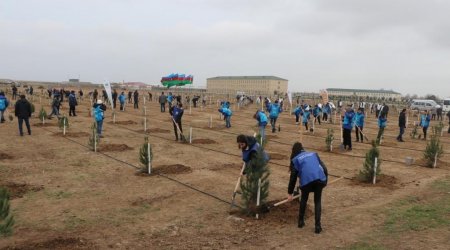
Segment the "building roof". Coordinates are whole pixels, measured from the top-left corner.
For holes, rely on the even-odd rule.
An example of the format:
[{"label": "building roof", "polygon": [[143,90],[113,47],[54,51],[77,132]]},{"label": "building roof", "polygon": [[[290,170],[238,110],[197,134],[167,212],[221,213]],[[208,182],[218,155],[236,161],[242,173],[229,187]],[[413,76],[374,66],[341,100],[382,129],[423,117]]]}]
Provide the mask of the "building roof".
[{"label": "building roof", "polygon": [[287,79],[279,78],[281,77],[271,76],[216,76],[218,77],[207,78],[207,80],[242,80],[246,79],[257,80],[261,80],[265,79],[270,80],[281,80],[288,81]]},{"label": "building roof", "polygon": [[360,89],[353,89],[335,88],[328,88],[325,90],[330,91],[334,91],[351,92],[363,92],[376,93],[393,94],[401,94],[392,90],[384,90],[382,89],[378,90]]}]

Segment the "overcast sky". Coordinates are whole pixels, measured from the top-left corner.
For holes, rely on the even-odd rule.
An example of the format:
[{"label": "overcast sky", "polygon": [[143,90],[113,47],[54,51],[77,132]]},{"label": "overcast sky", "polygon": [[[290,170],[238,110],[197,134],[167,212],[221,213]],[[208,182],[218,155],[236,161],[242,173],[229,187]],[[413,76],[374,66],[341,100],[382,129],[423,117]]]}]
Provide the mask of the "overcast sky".
[{"label": "overcast sky", "polygon": [[209,0],[28,0],[0,0],[0,78],[58,81],[81,77],[83,81],[101,82],[105,79],[112,81],[141,81],[154,84],[159,83],[161,76],[173,73],[194,74],[194,85],[205,85],[208,77],[231,75],[273,75],[288,79],[290,91],[317,91],[326,87],[385,89],[392,89],[405,94],[436,94],[442,97],[450,96],[450,1],[439,0]]}]

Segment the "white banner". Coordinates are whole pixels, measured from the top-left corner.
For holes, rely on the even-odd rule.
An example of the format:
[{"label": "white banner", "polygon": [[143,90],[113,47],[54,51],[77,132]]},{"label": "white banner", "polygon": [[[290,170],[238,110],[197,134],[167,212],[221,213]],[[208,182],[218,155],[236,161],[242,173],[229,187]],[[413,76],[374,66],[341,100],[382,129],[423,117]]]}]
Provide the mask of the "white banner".
[{"label": "white banner", "polygon": [[111,107],[113,110],[113,106],[112,95],[111,86],[109,81],[105,80],[103,84],[108,96],[109,102],[110,100]]},{"label": "white banner", "polygon": [[292,104],[292,92],[289,91],[288,94],[288,98],[291,106]]}]

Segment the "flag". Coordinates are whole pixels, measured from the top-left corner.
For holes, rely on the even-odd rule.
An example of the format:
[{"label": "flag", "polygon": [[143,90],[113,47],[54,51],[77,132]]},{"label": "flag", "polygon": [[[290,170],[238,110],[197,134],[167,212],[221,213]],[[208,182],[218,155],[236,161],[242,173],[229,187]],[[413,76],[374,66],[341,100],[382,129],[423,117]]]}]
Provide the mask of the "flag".
[{"label": "flag", "polygon": [[112,95],[111,86],[109,81],[105,80],[103,84],[105,89],[106,90],[109,101],[110,101],[111,107],[113,110],[113,106]]},{"label": "flag", "polygon": [[288,93],[288,97],[290,105],[292,105],[292,92],[289,91]]}]

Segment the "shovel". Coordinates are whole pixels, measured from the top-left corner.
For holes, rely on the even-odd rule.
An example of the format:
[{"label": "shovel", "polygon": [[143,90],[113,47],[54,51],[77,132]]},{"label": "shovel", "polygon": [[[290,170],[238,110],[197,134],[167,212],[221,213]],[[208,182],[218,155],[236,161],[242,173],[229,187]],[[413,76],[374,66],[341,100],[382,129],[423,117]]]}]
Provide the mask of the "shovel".
[{"label": "shovel", "polygon": [[232,199],[230,207],[230,211],[235,205],[235,201],[236,195],[238,192],[238,190],[241,178],[243,174],[245,167],[245,162],[244,162],[241,170],[240,173],[239,177],[235,186],[234,193],[233,191]]},{"label": "shovel", "polygon": [[363,133],[359,126],[355,125],[358,129],[359,131],[363,136],[366,141],[369,141],[368,137]]},{"label": "shovel", "polygon": [[180,134],[180,139],[181,137],[182,142],[187,143],[187,141],[181,130],[178,125],[175,121],[173,117],[172,116],[172,120],[176,126],[177,129]]}]

